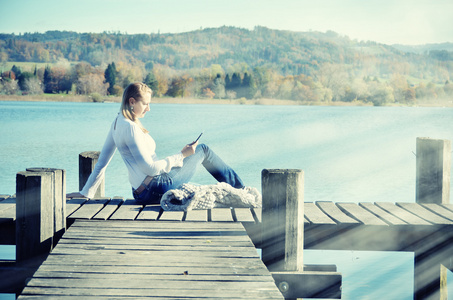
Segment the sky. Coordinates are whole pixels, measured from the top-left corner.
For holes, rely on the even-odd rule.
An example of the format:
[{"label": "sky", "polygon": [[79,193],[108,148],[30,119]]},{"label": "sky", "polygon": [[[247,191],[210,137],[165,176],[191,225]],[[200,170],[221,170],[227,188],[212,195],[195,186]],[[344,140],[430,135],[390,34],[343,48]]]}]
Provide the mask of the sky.
[{"label": "sky", "polygon": [[50,30],[63,30],[79,32],[98,32],[111,31],[131,34],[144,33],[176,33],[223,26],[233,26],[252,30],[256,26],[264,26],[272,29],[296,31],[317,31],[324,32],[331,30],[353,39],[391,44],[417,45],[431,43],[453,42],[453,0],[220,0],[63,0],[0,0],[0,33],[44,32]]}]

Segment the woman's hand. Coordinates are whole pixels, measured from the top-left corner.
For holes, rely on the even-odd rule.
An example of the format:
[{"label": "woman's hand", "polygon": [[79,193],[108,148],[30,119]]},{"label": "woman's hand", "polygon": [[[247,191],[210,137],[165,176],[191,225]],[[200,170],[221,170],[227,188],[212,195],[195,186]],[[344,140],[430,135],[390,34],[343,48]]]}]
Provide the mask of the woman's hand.
[{"label": "woman's hand", "polygon": [[75,193],[70,193],[66,194],[66,198],[71,198],[69,199],[76,198],[88,198],[86,197],[80,193],[78,192],[73,192]]},{"label": "woman's hand", "polygon": [[198,142],[194,142],[196,143],[192,143],[185,146],[181,151],[184,157],[187,157],[194,154],[197,146],[198,144]]}]

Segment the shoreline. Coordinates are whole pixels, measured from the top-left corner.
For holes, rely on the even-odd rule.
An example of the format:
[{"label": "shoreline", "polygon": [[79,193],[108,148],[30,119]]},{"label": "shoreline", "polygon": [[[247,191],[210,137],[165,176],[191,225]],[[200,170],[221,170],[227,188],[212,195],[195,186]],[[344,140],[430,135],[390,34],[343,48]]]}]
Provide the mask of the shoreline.
[{"label": "shoreline", "polygon": [[[240,99],[213,99],[191,98],[172,98],[168,97],[160,98],[152,98],[152,103],[165,104],[211,104],[234,105],[293,105],[316,106],[373,106],[373,103],[365,103],[361,101],[345,102],[311,102],[291,100],[273,99],[265,99],[267,98],[250,100]],[[91,97],[87,95],[46,94],[42,94],[40,95],[0,95],[0,101],[18,101],[41,102],[63,102],[86,103],[95,103]],[[397,103],[392,103],[382,106],[385,107],[453,107],[453,100],[424,101],[420,101],[412,105]],[[99,103],[121,103],[121,97],[117,96],[104,96],[101,101],[96,102]]]}]

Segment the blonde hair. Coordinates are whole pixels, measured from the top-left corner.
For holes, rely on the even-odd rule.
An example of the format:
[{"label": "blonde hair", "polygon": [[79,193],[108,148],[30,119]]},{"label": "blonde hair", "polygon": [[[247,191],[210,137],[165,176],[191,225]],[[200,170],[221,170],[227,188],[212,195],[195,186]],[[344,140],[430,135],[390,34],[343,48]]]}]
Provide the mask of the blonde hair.
[{"label": "blonde hair", "polygon": [[130,104],[129,99],[133,97],[136,101],[140,101],[143,99],[144,95],[150,93],[152,96],[152,91],[146,84],[138,82],[139,83],[132,83],[127,86],[123,93],[121,108],[121,112],[124,117],[138,124],[144,133],[148,133],[134,113]]}]

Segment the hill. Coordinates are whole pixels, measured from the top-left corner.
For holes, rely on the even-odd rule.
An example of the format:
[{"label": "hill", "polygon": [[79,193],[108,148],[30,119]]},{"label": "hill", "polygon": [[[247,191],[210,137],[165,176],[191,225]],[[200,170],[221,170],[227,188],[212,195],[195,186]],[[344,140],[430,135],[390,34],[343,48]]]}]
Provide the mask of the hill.
[{"label": "hill", "polygon": [[[330,90],[332,97],[325,94],[311,97],[322,101],[329,98],[334,101],[364,98],[356,93],[347,97],[347,90],[353,90],[354,80],[361,79],[367,82],[390,82],[396,76],[403,76],[410,88],[423,82],[424,86],[431,83],[435,86],[444,85],[453,75],[453,43],[431,45],[408,46],[379,44],[375,42],[351,40],[332,31],[323,32],[298,32],[275,30],[263,27],[256,27],[252,30],[226,26],[218,28],[208,28],[184,33],[170,34],[143,34],[131,35],[118,32],[90,33],[79,33],[63,31],[49,31],[45,33],[0,34],[0,61],[5,62],[25,62],[46,63],[71,62],[72,66],[88,63],[91,67],[104,70],[112,61],[124,73],[127,68],[130,74],[123,74],[120,87],[124,87],[128,80],[143,80],[147,73],[152,72],[154,76],[166,78],[170,85],[173,77],[186,75],[191,78],[209,76],[212,81],[218,74],[224,87],[236,72],[242,81],[246,73],[253,76],[254,84],[259,86],[253,92],[260,91],[258,95],[248,95],[296,99],[301,100],[299,96],[294,96],[294,90],[298,82],[319,94],[321,87],[315,87],[318,83]],[[299,80],[292,82],[292,91],[285,94],[283,91],[273,93],[272,89],[280,89],[288,76],[298,76]],[[279,86],[260,89],[259,85],[278,80]],[[215,83],[201,88],[190,96],[200,96],[202,90],[208,88],[213,91]],[[162,88],[158,93],[164,95],[169,91]],[[173,96],[185,96],[184,92],[176,92]],[[216,95],[221,98],[226,96],[224,92]],[[295,92],[300,95],[303,91]],[[342,85],[341,91],[337,88]]]},{"label": "hill", "polygon": [[376,58],[384,65],[387,61],[416,63],[421,60],[429,59],[429,51],[438,50],[453,51],[453,44],[449,43],[437,45],[408,46],[396,45],[391,46],[368,41],[364,42],[353,41],[332,31],[324,32],[297,32],[274,30],[263,27],[257,27],[253,30],[230,27],[220,27],[175,34],[145,34],[131,35],[119,33],[79,33],[63,31],[49,31],[45,33],[27,33],[17,36],[13,34],[0,34],[2,61],[35,62],[55,62],[63,58],[74,62],[85,61],[94,66],[124,60],[129,63],[157,64],[166,65],[175,69],[205,68],[217,63],[226,69],[237,63],[244,63],[251,67],[266,66],[280,71],[284,74],[312,74],[322,63],[352,64]]}]

